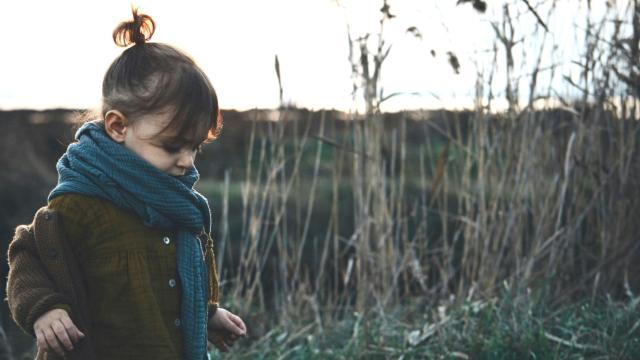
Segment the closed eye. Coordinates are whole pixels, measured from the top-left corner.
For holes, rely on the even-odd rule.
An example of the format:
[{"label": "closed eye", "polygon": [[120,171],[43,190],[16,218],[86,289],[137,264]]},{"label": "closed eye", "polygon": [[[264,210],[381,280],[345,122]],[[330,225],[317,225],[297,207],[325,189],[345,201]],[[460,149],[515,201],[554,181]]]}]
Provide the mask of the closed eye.
[{"label": "closed eye", "polygon": [[[172,154],[176,154],[180,152],[183,148],[185,146],[181,145],[167,144],[162,144],[161,146],[167,153]],[[203,144],[200,144],[192,148],[192,151],[198,153],[202,153],[203,148]]]},{"label": "closed eye", "polygon": [[164,144],[162,147],[167,153],[174,154],[178,153],[181,149],[181,147],[172,145]]}]

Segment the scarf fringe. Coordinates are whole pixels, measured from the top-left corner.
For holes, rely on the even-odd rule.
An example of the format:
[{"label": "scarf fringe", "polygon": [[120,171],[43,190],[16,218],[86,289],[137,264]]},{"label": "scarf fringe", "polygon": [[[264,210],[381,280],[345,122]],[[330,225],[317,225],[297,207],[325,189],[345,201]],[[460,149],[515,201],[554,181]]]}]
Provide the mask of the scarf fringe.
[{"label": "scarf fringe", "polygon": [[218,279],[214,254],[213,247],[213,240],[210,234],[203,231],[206,237],[205,254],[205,263],[208,270],[209,304],[217,305],[219,297]]}]

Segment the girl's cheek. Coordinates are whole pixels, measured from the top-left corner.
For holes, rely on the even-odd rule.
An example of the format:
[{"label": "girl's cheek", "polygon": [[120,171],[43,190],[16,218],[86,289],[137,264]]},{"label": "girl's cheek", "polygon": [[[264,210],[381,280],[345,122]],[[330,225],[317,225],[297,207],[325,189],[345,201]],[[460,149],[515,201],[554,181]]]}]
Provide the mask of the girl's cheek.
[{"label": "girl's cheek", "polygon": [[160,158],[163,163],[169,164],[175,162],[175,157],[170,155],[165,154],[164,156]]}]

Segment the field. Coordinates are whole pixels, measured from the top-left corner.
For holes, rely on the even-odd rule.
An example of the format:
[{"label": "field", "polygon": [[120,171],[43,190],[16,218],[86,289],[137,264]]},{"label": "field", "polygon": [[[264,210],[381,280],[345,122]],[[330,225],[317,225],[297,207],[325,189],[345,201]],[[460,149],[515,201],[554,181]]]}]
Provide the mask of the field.
[{"label": "field", "polygon": [[[508,359],[637,359],[640,355],[640,277],[640,220],[640,145],[638,57],[640,53],[640,7],[636,3],[613,22],[609,13],[585,29],[586,42],[578,78],[565,80],[574,96],[563,98],[559,90],[537,83],[540,62],[529,72],[516,76],[513,63],[504,68],[506,109],[496,111],[492,80],[479,81],[474,108],[464,111],[441,110],[382,113],[382,93],[377,91],[378,78],[356,71],[358,93],[364,102],[364,112],[310,111],[284,105],[278,110],[224,111],[225,124],[220,139],[207,146],[195,163],[203,176],[196,186],[209,200],[214,214],[215,247],[221,283],[222,305],[240,314],[247,322],[250,335],[235,346],[228,357],[252,359],[361,358]],[[0,166],[11,171],[0,172],[0,238],[9,239],[16,224],[27,222],[56,182],[55,163],[73,134],[72,112],[61,110],[44,112],[22,111],[0,112]],[[517,43],[505,36],[514,29],[507,10],[503,24],[495,29],[501,56],[510,55]],[[19,334],[3,308],[2,322],[19,354],[32,344]],[[369,57],[379,67],[384,44],[377,48],[360,47],[361,58],[351,63],[359,70]],[[524,77],[531,96],[522,102],[516,90]],[[598,27],[613,26],[611,32],[591,32]]]},{"label": "field", "polygon": [[[195,187],[209,198],[214,215],[216,245],[224,305],[241,313],[252,331],[231,353],[240,358],[345,358],[360,357],[507,358],[631,358],[638,351],[637,266],[636,222],[634,217],[618,214],[637,214],[637,125],[603,111],[587,125],[567,109],[519,114],[521,126],[502,117],[441,111],[388,114],[380,119],[384,132],[376,191],[368,191],[369,205],[378,201],[380,216],[359,213],[363,179],[356,173],[360,155],[352,139],[366,122],[343,119],[335,112],[282,111],[283,122],[260,121],[268,112],[227,113],[223,137],[207,146],[197,161],[203,177]],[[12,224],[26,222],[55,183],[54,163],[73,133],[72,112],[4,112],[2,121],[7,139],[31,136],[21,147],[6,146],[5,158],[16,171],[3,179],[4,229],[7,238]],[[589,132],[580,136],[597,142],[576,143],[579,131]],[[481,130],[489,134],[484,145],[477,144]],[[15,165],[30,161],[31,168]],[[579,167],[579,160],[593,165]]]}]

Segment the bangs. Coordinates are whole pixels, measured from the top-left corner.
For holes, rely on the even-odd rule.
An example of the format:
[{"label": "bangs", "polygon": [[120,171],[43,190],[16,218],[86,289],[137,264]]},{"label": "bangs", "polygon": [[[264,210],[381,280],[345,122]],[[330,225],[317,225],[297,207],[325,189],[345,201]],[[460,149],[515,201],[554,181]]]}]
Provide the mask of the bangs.
[{"label": "bangs", "polygon": [[220,128],[218,101],[214,90],[205,74],[195,67],[185,67],[180,74],[167,74],[168,79],[161,79],[156,89],[163,95],[159,96],[167,103],[157,104],[160,108],[167,106],[176,110],[171,122],[159,133],[170,133],[177,142],[186,142],[196,144],[213,140],[218,136]]}]

